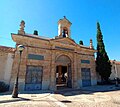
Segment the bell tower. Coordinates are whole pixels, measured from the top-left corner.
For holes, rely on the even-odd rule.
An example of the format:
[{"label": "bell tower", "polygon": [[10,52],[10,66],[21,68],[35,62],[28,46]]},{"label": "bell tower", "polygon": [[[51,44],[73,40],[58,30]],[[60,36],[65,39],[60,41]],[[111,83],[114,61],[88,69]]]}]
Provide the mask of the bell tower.
[{"label": "bell tower", "polygon": [[65,37],[69,37],[69,39],[71,35],[70,32],[71,34],[70,27],[72,23],[64,16],[64,18],[59,20],[58,23],[58,35],[60,38]]}]

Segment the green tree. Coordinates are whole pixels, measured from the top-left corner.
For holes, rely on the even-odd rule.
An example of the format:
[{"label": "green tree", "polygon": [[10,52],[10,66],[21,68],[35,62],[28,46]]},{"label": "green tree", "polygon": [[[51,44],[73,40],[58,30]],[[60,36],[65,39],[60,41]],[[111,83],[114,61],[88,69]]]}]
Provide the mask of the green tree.
[{"label": "green tree", "polygon": [[101,76],[101,80],[104,81],[106,81],[107,82],[110,76],[111,72],[111,64],[109,58],[105,49],[105,46],[103,40],[103,36],[101,31],[99,22],[97,22],[97,50],[96,65],[96,70],[99,74]]}]

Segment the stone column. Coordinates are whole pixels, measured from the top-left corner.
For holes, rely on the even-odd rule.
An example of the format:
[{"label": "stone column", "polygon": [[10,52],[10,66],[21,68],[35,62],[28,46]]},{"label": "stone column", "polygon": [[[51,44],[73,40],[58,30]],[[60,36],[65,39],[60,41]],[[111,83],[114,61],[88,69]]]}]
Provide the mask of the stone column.
[{"label": "stone column", "polygon": [[55,57],[55,53],[52,49],[51,54],[51,61],[50,74],[51,78],[50,76],[50,88],[49,86],[50,90],[56,90],[56,74],[55,76],[56,72]]},{"label": "stone column", "polygon": [[97,76],[95,66],[95,59],[94,61],[95,57],[92,56],[91,59],[91,85],[96,85],[97,83]]},{"label": "stone column", "polygon": [[74,52],[74,56],[73,69],[73,87],[75,90],[78,86],[77,81],[77,58],[75,53]]}]

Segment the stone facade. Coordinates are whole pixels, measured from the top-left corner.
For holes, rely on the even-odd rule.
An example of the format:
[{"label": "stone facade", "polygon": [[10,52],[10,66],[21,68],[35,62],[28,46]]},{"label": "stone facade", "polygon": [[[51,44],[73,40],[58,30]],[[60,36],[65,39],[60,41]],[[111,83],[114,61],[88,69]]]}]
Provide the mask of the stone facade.
[{"label": "stone facade", "polygon": [[[19,89],[22,90],[57,90],[57,84],[59,85],[63,83],[68,87],[76,89],[80,89],[83,85],[87,86],[87,79],[90,83],[89,85],[96,85],[96,81],[95,60],[94,54],[97,50],[94,50],[92,45],[92,41],[90,39],[90,46],[85,46],[77,44],[71,37],[70,32],[70,28],[71,24],[69,20],[64,17],[64,18],[59,20],[58,25],[58,36],[57,36],[53,39],[43,37],[36,35],[27,34],[23,31],[26,34],[19,34],[21,33],[16,34],[12,34],[12,38],[16,43],[16,47],[20,44],[25,46],[25,48],[22,53],[20,66],[19,81]],[[11,89],[13,88],[14,80],[15,80],[18,69],[18,60],[20,57],[18,49],[17,51],[16,49],[11,76]],[[88,76],[88,80],[86,75],[90,75]],[[66,77],[65,79],[65,75],[67,75]],[[21,32],[20,29],[19,32]],[[83,72],[85,71],[86,73]]]},{"label": "stone facade", "polygon": [[11,74],[12,66],[13,62],[14,54],[15,49],[10,47],[0,46],[0,81],[3,81],[8,84],[10,83]]},{"label": "stone facade", "polygon": [[[112,72],[110,76],[110,80],[114,80],[117,76],[120,80],[120,62],[119,61],[115,61],[111,60],[112,67],[111,72]],[[114,62],[114,63],[113,64],[113,62]]]}]

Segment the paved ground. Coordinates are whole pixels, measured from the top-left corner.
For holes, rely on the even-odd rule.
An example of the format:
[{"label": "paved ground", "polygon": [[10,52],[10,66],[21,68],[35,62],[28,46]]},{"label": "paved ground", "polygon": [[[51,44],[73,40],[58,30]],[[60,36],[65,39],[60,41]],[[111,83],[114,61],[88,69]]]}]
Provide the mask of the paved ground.
[{"label": "paved ground", "polygon": [[47,92],[29,92],[29,94],[24,92],[23,92],[19,94],[19,98],[11,98],[11,96],[10,92],[0,94],[0,107],[120,107],[120,87],[110,86],[93,86],[91,87],[85,87],[80,90],[68,90],[60,91],[54,92],[56,93],[45,91]]}]

